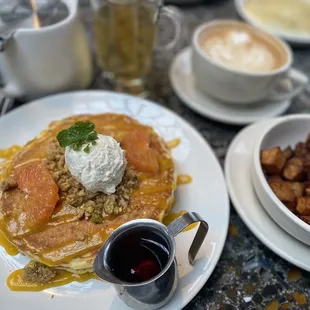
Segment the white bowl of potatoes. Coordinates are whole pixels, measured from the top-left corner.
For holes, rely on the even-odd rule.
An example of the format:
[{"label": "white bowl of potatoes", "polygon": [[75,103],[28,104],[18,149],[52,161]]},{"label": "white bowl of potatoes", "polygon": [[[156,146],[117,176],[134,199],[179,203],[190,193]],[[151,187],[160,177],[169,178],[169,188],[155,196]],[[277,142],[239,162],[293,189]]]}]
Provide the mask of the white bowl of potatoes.
[{"label": "white bowl of potatoes", "polygon": [[263,207],[274,221],[283,229],[288,233],[303,243],[310,245],[310,115],[290,115],[279,119],[279,121],[270,126],[264,131],[256,142],[253,153],[252,180],[255,191]]}]

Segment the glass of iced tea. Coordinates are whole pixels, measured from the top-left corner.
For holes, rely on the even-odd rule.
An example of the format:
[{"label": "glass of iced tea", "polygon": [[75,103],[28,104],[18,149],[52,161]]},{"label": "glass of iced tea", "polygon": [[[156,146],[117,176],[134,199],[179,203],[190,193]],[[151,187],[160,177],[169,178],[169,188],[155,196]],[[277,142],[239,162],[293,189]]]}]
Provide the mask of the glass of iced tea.
[{"label": "glass of iced tea", "polygon": [[101,69],[113,76],[115,84],[116,90],[119,91],[141,96],[146,96],[145,81],[147,75],[151,67],[152,61],[152,55],[156,44],[157,24],[160,15],[164,15],[171,20],[171,23],[174,28],[174,38],[165,46],[155,47],[159,49],[165,50],[173,48],[180,38],[182,29],[182,15],[175,7],[163,7],[163,0],[91,0],[92,7],[95,11],[94,28],[94,33],[96,45],[96,54],[97,62]]}]

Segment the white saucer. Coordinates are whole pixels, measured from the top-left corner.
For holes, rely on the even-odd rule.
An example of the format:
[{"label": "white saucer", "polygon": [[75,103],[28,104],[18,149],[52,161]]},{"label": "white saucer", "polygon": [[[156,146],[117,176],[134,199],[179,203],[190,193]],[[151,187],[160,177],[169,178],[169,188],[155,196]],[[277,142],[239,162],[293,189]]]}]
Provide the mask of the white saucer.
[{"label": "white saucer", "polygon": [[256,195],[252,184],[251,175],[252,155],[254,146],[256,139],[261,133],[263,129],[277,121],[278,119],[266,121],[248,127],[241,131],[234,139],[229,148],[225,161],[225,172],[226,180],[231,200],[237,212],[244,222],[256,237],[269,248],[284,259],[297,266],[310,272],[310,247],[294,238],[279,227],[269,216],[261,205]]},{"label": "white saucer", "polygon": [[212,98],[204,94],[196,89],[192,72],[190,59],[191,55],[191,51],[190,47],[187,47],[178,54],[173,61],[170,70],[170,79],[174,90],[183,102],[190,108],[202,115],[217,121],[224,123],[239,125],[243,125],[271,118],[283,114],[289,107],[292,101],[272,102],[265,101],[257,104],[253,104],[247,107],[243,106],[227,104]]}]

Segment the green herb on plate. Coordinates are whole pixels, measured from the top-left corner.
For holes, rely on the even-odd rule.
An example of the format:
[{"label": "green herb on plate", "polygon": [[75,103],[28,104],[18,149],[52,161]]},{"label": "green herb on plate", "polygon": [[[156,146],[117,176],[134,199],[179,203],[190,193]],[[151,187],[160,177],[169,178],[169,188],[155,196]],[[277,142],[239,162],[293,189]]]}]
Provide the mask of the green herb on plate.
[{"label": "green herb on plate", "polygon": [[81,121],[76,123],[67,129],[60,131],[57,135],[57,139],[61,147],[71,146],[75,151],[79,151],[83,149],[84,152],[89,153],[91,145],[96,145],[97,141],[94,141],[98,139],[98,134],[95,130],[95,126],[92,122],[88,121]]}]

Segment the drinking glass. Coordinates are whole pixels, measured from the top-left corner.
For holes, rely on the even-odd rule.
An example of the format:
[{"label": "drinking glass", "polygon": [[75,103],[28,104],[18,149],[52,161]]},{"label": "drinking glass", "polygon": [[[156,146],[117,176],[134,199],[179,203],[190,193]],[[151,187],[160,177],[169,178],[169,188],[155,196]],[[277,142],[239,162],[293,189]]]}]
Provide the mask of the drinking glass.
[{"label": "drinking glass", "polygon": [[94,23],[94,34],[96,45],[96,56],[99,67],[110,76],[112,75],[117,91],[125,92],[136,95],[142,96],[146,96],[145,84],[145,80],[152,64],[152,56],[156,43],[157,28],[159,16],[164,16],[170,20],[174,30],[174,36],[166,46],[157,46],[156,49],[161,50],[167,50],[173,48],[181,37],[183,19],[179,10],[173,7],[163,7],[163,0],[91,0],[91,5],[95,12]]}]

